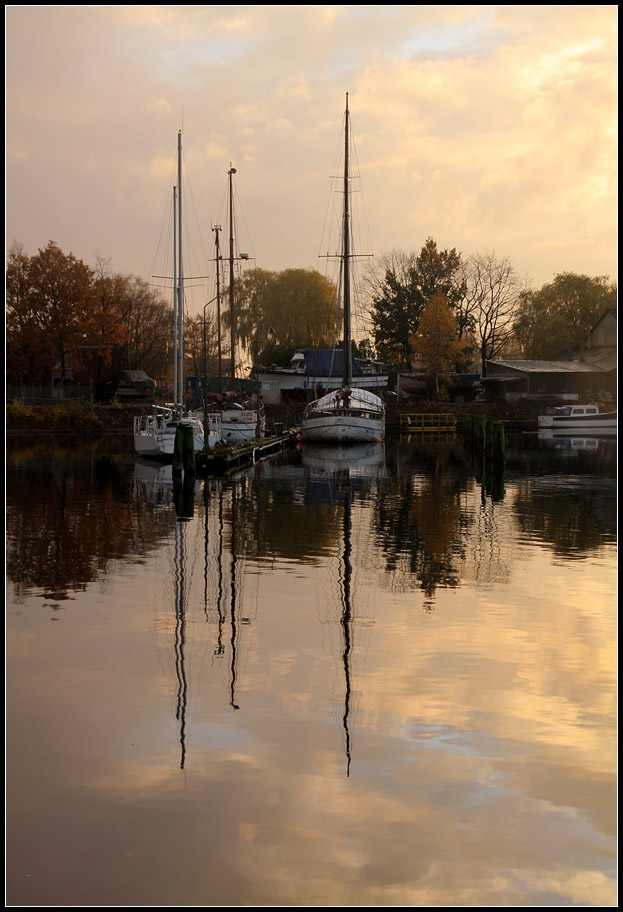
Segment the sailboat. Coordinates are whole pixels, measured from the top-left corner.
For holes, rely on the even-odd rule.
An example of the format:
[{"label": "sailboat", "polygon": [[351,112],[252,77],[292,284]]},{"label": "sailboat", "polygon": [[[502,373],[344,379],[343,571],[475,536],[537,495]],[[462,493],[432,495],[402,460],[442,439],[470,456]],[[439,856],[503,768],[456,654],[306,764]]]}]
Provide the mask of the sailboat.
[{"label": "sailboat", "polygon": [[[192,426],[195,453],[203,450],[206,437],[202,420],[185,409],[184,402],[184,349],[183,345],[184,285],[182,250],[182,153],[181,130],[178,134],[178,187],[173,190],[173,221],[174,277],[174,401],[164,406],[154,406],[150,413],[134,417],[134,444],[136,453],[142,457],[168,460],[173,458],[176,431],[179,424]],[[213,446],[220,437],[220,420],[215,416],[209,421],[208,446]]]},{"label": "sailboat", "polygon": [[[236,331],[235,310],[235,284],[234,279],[235,243],[234,232],[233,179],[236,169],[230,166],[228,174],[229,182],[229,286],[231,365],[231,378],[232,390],[225,392],[221,389],[218,394],[206,393],[206,397],[214,400],[214,405],[206,413],[208,417],[218,412],[220,419],[221,439],[229,444],[262,437],[265,429],[265,422],[263,410],[259,401],[255,407],[237,401],[235,386],[235,335]],[[221,360],[219,327],[219,372]],[[248,254],[240,254],[239,259],[248,259]],[[218,278],[219,260],[218,253],[216,262]],[[217,290],[220,312],[220,294]]]},{"label": "sailboat", "polygon": [[358,443],[383,439],[385,432],[385,406],[382,399],[375,394],[363,389],[353,388],[352,381],[351,300],[351,238],[349,161],[350,117],[347,92],[345,116],[344,191],[342,238],[343,308],[344,336],[342,388],[331,392],[308,404],[302,419],[301,434],[304,441],[312,441],[348,443]]}]

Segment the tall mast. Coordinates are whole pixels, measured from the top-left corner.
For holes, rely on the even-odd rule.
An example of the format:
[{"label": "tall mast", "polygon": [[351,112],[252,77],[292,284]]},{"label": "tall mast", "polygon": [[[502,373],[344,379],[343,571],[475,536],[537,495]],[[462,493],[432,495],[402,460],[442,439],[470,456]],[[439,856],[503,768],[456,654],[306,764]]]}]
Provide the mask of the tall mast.
[{"label": "tall mast", "polygon": [[350,218],[349,207],[349,120],[348,93],[346,94],[345,129],[344,197],[343,251],[344,324],[343,378],[344,386],[350,387],[352,380],[351,325],[350,304]]},{"label": "tall mast", "polygon": [[183,313],[184,309],[183,292],[182,228],[182,152],[181,137],[181,129],[178,133],[178,252],[178,260],[179,264],[178,273],[179,288],[178,309],[178,320],[179,324],[178,335],[179,360],[178,379],[179,386],[178,403],[179,408],[183,411],[184,401],[184,377],[183,364],[184,354],[183,331]]},{"label": "tall mast", "polygon": [[230,285],[229,289],[230,303],[231,354],[231,372],[232,390],[235,391],[235,327],[234,304],[234,237],[233,214],[233,176],[236,172],[236,169],[230,166],[229,175],[229,225],[230,229],[229,244],[229,267]]},{"label": "tall mast", "polygon": [[173,297],[174,333],[174,371],[173,400],[174,410],[177,414],[178,398],[178,303],[177,264],[177,187],[173,186],[173,269],[174,273],[173,280],[173,288],[174,292]]},{"label": "tall mast", "polygon": [[217,321],[217,341],[218,363],[219,393],[222,393],[222,361],[221,316],[220,283],[220,249],[219,238],[220,226],[215,226],[213,230],[215,231],[215,238],[216,278]]}]

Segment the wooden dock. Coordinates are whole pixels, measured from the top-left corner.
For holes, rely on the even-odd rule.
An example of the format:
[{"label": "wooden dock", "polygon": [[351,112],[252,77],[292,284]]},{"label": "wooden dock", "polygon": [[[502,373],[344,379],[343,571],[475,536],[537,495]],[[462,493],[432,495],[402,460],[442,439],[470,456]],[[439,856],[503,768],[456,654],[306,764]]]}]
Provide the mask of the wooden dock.
[{"label": "wooden dock", "polygon": [[432,433],[439,434],[447,434],[454,435],[456,430],[454,414],[444,413],[402,413],[400,416],[400,423],[399,428],[401,434],[407,433],[428,434]]},{"label": "wooden dock", "polygon": [[299,429],[292,429],[278,436],[225,445],[208,451],[195,454],[196,472],[198,476],[209,478],[227,477],[237,472],[252,466],[264,459],[271,457],[295,444]]}]

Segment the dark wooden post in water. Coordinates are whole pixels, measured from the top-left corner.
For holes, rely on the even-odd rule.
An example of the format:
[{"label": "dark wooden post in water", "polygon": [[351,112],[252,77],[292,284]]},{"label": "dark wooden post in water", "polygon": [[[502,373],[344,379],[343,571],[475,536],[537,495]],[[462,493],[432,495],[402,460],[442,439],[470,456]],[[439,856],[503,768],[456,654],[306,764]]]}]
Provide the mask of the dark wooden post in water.
[{"label": "dark wooden post in water", "polygon": [[175,512],[177,520],[183,522],[192,519],[194,515],[194,477],[189,475],[184,475],[183,480],[180,476],[174,477],[173,486]]},{"label": "dark wooden post in water", "polygon": [[473,462],[474,475],[477,481],[483,485],[483,489],[492,494],[494,500],[502,500],[504,496],[505,431],[503,421],[490,421],[486,417],[478,415],[465,415],[463,421],[463,438],[464,448]]},{"label": "dark wooden post in water", "polygon": [[485,454],[487,459],[491,460],[494,464],[498,464],[504,461],[505,453],[505,440],[504,423],[499,421],[496,422],[488,421],[485,428],[486,432],[485,438],[486,442],[485,449]]},{"label": "dark wooden post in water", "polygon": [[173,476],[180,476],[183,471],[186,476],[195,476],[196,470],[194,448],[194,432],[192,426],[180,422],[177,426],[175,436],[173,458]]}]

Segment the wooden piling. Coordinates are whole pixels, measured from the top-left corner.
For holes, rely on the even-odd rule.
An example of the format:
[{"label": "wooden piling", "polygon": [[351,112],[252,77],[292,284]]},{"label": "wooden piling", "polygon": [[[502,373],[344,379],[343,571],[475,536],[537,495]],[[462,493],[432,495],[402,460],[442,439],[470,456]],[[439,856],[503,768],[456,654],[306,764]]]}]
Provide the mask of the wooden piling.
[{"label": "wooden piling", "polygon": [[194,449],[194,435],[193,426],[180,422],[177,426],[175,435],[172,472],[174,477],[179,477],[183,471],[186,476],[196,475],[196,467]]}]

